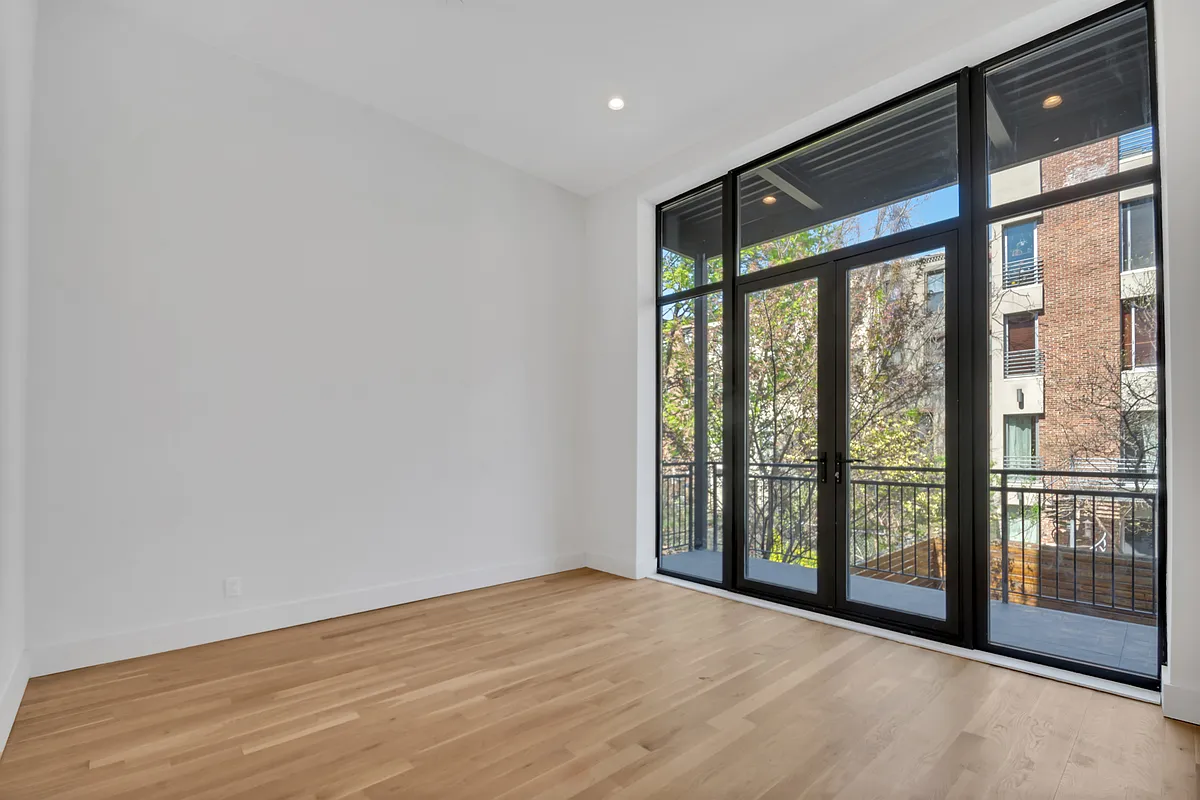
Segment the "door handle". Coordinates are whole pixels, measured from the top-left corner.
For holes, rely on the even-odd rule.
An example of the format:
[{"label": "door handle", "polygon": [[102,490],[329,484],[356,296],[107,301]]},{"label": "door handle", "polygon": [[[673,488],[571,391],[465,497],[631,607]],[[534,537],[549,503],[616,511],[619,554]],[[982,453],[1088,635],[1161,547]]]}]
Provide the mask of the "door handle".
[{"label": "door handle", "polygon": [[828,463],[827,454],[822,452],[818,458],[808,458],[804,459],[804,463],[819,463],[820,470],[820,483],[827,483],[828,477]]},{"label": "door handle", "polygon": [[844,458],[842,452],[837,452],[835,460],[835,483],[839,484],[843,484],[843,466],[847,464],[856,463],[860,463],[863,459]]}]

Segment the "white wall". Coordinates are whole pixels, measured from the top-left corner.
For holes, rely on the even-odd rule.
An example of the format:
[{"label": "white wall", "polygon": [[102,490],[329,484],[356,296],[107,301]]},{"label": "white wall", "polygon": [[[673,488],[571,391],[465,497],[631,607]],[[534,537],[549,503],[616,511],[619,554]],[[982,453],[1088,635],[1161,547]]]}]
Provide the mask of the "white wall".
[{"label": "white wall", "polygon": [[[578,566],[583,561],[572,492],[576,263],[584,243],[581,199],[358,105],[316,92],[89,0],[49,0],[39,18],[34,125],[30,309],[28,619],[30,655],[37,674]],[[224,599],[224,577],[241,577],[244,596]]]},{"label": "white wall", "polygon": [[28,677],[28,664],[25,658],[25,559],[24,484],[27,279],[28,275],[29,155],[30,117],[36,8],[34,0],[0,0],[0,747],[2,751]]},{"label": "white wall", "polygon": [[[636,177],[589,199],[587,209],[589,259],[585,282],[587,327],[594,339],[585,359],[586,415],[579,435],[586,458],[579,477],[590,563],[629,576],[643,576],[654,571],[655,444],[653,206],[745,162],[968,65],[976,64],[1109,6],[1108,0],[1064,0],[1014,19],[1014,13],[1037,7],[1012,1],[932,23],[928,36],[947,49],[862,47],[855,50],[873,57],[847,59],[815,81],[797,81],[797,93],[756,114],[737,113],[738,122]],[[1194,76],[1200,72],[1195,39],[1200,35],[1195,0],[1157,0],[1161,40],[1164,162],[1168,177],[1165,202],[1168,228],[1169,336],[1176,346],[1200,337],[1196,314],[1170,316],[1171,308],[1200,305],[1200,279],[1190,254],[1200,251],[1195,220],[1200,172],[1194,143],[1200,134]],[[1169,351],[1171,432],[1169,469],[1173,488],[1200,483],[1200,424],[1194,413],[1200,393],[1200,363]],[[1200,547],[1189,520],[1200,518],[1200,495],[1171,488],[1172,575],[1192,575],[1200,566]],[[1200,628],[1193,613],[1172,613],[1170,629],[1174,662],[1170,680],[1192,692],[1200,689]],[[1190,578],[1169,583],[1171,607],[1200,608],[1200,585]]]},{"label": "white wall", "polygon": [[1200,361],[1195,352],[1200,335],[1200,235],[1200,133],[1200,87],[1196,79],[1200,72],[1200,5],[1193,0],[1156,0],[1164,216],[1168,425],[1168,617],[1169,671],[1164,676],[1163,703],[1167,715],[1200,724],[1200,565],[1200,438]]}]

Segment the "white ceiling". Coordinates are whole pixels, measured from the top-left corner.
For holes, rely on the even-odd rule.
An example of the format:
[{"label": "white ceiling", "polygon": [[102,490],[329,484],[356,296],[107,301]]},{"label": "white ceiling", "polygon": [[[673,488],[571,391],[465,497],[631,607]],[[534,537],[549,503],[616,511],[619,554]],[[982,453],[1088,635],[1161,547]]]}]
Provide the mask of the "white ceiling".
[{"label": "white ceiling", "polygon": [[[798,86],[837,69],[838,59],[869,57],[873,49],[907,40],[930,48],[929,25],[944,15],[960,18],[969,9],[978,22],[1007,16],[997,6],[1037,6],[1037,0],[708,0],[112,0],[194,38],[288,76],[369,105],[585,196],[611,185],[696,142],[782,95],[795,98]],[[607,110],[608,97],[621,94],[628,104],[621,113]]]}]

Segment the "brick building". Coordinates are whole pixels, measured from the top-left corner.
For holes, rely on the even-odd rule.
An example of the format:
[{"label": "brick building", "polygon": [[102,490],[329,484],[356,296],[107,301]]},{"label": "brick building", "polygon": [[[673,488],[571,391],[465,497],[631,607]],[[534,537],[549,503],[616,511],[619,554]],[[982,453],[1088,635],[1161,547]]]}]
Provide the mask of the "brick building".
[{"label": "brick building", "polygon": [[[1156,317],[1156,259],[1152,190],[1148,187],[1092,198],[997,223],[990,228],[991,319],[990,446],[992,468],[1010,470],[1007,480],[1045,486],[1152,488],[1158,453]],[[1010,538],[1114,552],[1153,555],[1153,521],[1136,502],[1107,498],[1105,508],[1041,508],[1056,498],[1032,494],[1011,496],[1005,520]],[[1016,200],[1146,164],[1150,161],[1151,130],[1142,129],[1014,167],[992,176],[992,204]],[[1058,476],[1021,475],[1020,471],[1052,470],[1072,473]],[[1089,474],[1122,472],[1130,477],[1101,479]]]}]

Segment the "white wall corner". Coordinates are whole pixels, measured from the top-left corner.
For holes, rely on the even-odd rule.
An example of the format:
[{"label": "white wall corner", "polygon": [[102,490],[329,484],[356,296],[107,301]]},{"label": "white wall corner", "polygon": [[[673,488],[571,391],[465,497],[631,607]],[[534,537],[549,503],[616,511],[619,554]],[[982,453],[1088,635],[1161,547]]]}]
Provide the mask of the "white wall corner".
[{"label": "white wall corner", "polygon": [[0,693],[0,754],[2,754],[6,745],[30,676],[30,663],[27,653],[23,652],[14,665],[13,669],[7,678]]},{"label": "white wall corner", "polygon": [[658,568],[657,556],[652,553],[649,557],[642,556],[638,559],[636,571],[636,577],[639,579],[649,577],[657,574]]},{"label": "white wall corner", "polygon": [[1193,724],[1200,725],[1200,689],[1172,684],[1169,667],[1164,667],[1162,671],[1162,690],[1161,688],[1163,714],[1169,718]]},{"label": "white wall corner", "polygon": [[607,554],[592,552],[588,552],[585,557],[584,564],[587,568],[634,580],[639,577],[637,565],[625,559],[617,558]]}]

